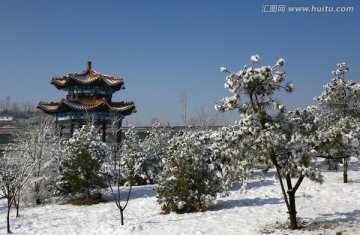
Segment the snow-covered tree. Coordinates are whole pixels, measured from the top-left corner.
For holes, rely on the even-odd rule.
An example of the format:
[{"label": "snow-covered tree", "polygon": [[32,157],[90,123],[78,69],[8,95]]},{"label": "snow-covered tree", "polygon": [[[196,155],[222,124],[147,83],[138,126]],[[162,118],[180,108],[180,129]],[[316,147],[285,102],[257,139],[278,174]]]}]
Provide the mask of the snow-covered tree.
[{"label": "snow-covered tree", "polygon": [[24,188],[23,198],[30,201],[34,201],[39,204],[47,198],[50,198],[52,195],[55,178],[57,174],[55,162],[55,158],[59,151],[59,137],[54,134],[53,126],[49,122],[45,122],[35,125],[30,125],[27,129],[27,131],[19,133],[15,139],[15,143],[18,149],[22,151],[24,155],[28,156],[35,165],[32,175]]},{"label": "snow-covered tree", "polygon": [[7,192],[8,205],[13,205],[17,208],[17,216],[19,212],[20,199],[24,199],[36,202],[38,204],[45,199],[50,197],[52,192],[55,176],[54,156],[56,156],[58,142],[58,138],[55,134],[51,124],[47,122],[43,122],[36,125],[32,124],[28,124],[24,130],[16,134],[13,141],[6,150],[4,157],[1,158],[2,178],[6,180],[3,183],[3,191]]},{"label": "snow-covered tree", "polygon": [[350,70],[345,63],[339,63],[337,70],[332,72],[336,77],[331,80],[332,81],[324,86],[324,90],[320,96],[314,98],[318,103],[321,112],[317,122],[319,129],[317,136],[316,142],[318,146],[318,154],[324,158],[337,160],[342,159],[344,166],[344,183],[348,182],[347,170],[350,157],[359,157],[359,139],[360,117],[360,83],[350,80],[345,80],[345,74]]},{"label": "snow-covered tree", "polygon": [[[234,95],[222,99],[215,107],[218,111],[224,111],[237,109],[240,113],[240,120],[234,128],[224,135],[223,155],[229,155],[234,158],[232,162],[236,161],[234,165],[241,168],[228,167],[226,173],[231,177],[223,176],[230,179],[246,178],[246,173],[254,167],[260,167],[266,172],[270,166],[275,167],[290,218],[291,228],[296,230],[297,226],[295,200],[295,193],[305,177],[315,180],[321,181],[321,176],[316,167],[312,148],[308,140],[315,128],[314,123],[314,109],[310,107],[304,110],[297,109],[286,115],[286,108],[274,95],[278,91],[292,92],[295,86],[291,83],[285,83],[285,72],[277,70],[285,64],[285,59],[279,59],[274,66],[268,66],[254,67],[261,60],[258,54],[251,57],[252,62],[251,66],[246,66],[238,72],[232,72],[221,66],[220,71],[230,73],[226,78],[225,87]],[[295,179],[295,184],[291,181]]]},{"label": "snow-covered tree", "polygon": [[90,198],[92,190],[106,186],[106,178],[103,169],[104,165],[108,166],[110,161],[109,156],[109,148],[106,143],[102,142],[102,141],[97,128],[93,125],[86,124],[74,131],[73,136],[66,142],[65,147],[64,158],[61,163],[61,169],[62,167],[60,190],[64,193],[81,193],[85,198]]},{"label": "snow-covered tree", "polygon": [[189,131],[173,137],[167,150],[167,157],[163,159],[163,175],[159,182],[157,189],[157,199],[162,208],[163,213],[168,213],[172,211],[179,213],[202,211],[206,210],[216,197],[217,193],[222,191],[222,184],[221,173],[218,171],[220,163],[217,159],[213,149],[211,147],[210,135],[207,133]]},{"label": "snow-covered tree", "polygon": [[360,114],[360,84],[354,81],[350,80],[345,80],[345,74],[350,70],[345,63],[337,63],[338,69],[331,73],[336,76],[329,83],[324,86],[324,90],[320,96],[314,98],[322,109],[323,112],[328,112],[328,114],[332,114],[336,115],[358,117]]},{"label": "snow-covered tree", "polygon": [[23,187],[28,180],[32,173],[36,162],[33,162],[29,155],[23,153],[22,149],[17,149],[15,144],[14,146],[6,147],[4,155],[0,157],[0,189],[2,193],[7,200],[7,214],[6,218],[7,222],[7,232],[11,234],[10,225],[10,211],[12,206],[15,206],[17,210],[16,217],[18,217],[19,213],[19,203],[21,191]]}]

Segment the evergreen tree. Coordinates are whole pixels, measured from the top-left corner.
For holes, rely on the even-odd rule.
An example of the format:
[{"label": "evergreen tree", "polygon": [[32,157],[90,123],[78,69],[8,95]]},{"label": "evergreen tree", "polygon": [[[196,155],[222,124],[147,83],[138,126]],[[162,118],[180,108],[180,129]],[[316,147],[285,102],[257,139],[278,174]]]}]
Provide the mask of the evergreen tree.
[{"label": "evergreen tree", "polygon": [[[304,110],[295,110],[287,115],[285,105],[275,98],[275,92],[282,90],[292,92],[294,88],[293,83],[285,83],[285,72],[277,70],[286,64],[284,59],[279,59],[274,66],[254,67],[261,60],[259,55],[251,56],[252,63],[251,67],[246,66],[238,72],[230,72],[226,67],[221,67],[220,71],[230,73],[226,78],[225,88],[229,89],[233,96],[223,98],[220,103],[216,105],[216,110],[223,111],[237,109],[241,113],[239,123],[228,133],[224,135],[223,155],[228,155],[234,158],[229,162],[237,162],[233,165],[241,168],[227,167],[229,179],[247,178],[239,176],[256,167],[262,167],[266,173],[270,166],[275,167],[290,218],[291,228],[297,230],[297,225],[295,201],[295,194],[305,177],[315,180],[321,181],[321,176],[316,166],[316,161],[310,140],[315,129],[313,108],[308,108]],[[295,178],[295,184],[291,181]]]},{"label": "evergreen tree", "polygon": [[199,211],[205,211],[208,207],[216,198],[217,193],[222,191],[222,181],[220,172],[218,171],[220,162],[217,159],[211,146],[211,142],[209,134],[189,131],[173,137],[167,150],[167,156],[164,160],[163,167],[163,175],[159,182],[157,189],[157,198],[162,207],[163,213],[168,213],[172,211],[180,213]]},{"label": "evergreen tree", "polygon": [[92,190],[106,186],[106,176],[103,172],[103,165],[108,165],[109,157],[109,149],[107,145],[101,141],[101,137],[98,132],[97,128],[92,125],[85,125],[75,131],[72,138],[67,141],[65,146],[65,158],[62,162],[62,166],[61,186],[59,189],[64,193],[81,193],[85,198],[90,198]]},{"label": "evergreen tree", "polygon": [[347,170],[349,160],[351,156],[358,157],[359,155],[359,147],[360,113],[360,83],[350,80],[345,80],[345,74],[350,70],[345,63],[339,63],[337,70],[332,72],[336,77],[331,80],[332,81],[324,86],[324,90],[320,96],[314,98],[320,107],[320,115],[317,120],[317,124],[319,127],[316,140],[318,155],[327,159],[337,161],[342,160],[344,165],[343,181],[347,184],[348,180]]}]

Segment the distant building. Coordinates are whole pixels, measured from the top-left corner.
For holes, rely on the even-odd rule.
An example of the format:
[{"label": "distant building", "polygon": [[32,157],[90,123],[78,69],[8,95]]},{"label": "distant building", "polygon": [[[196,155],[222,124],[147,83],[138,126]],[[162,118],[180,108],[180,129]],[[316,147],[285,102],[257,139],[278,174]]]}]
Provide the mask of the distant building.
[{"label": "distant building", "polygon": [[15,121],[13,117],[9,116],[0,116],[0,127],[11,127],[15,126]]},{"label": "distant building", "polygon": [[[103,141],[105,142],[106,136],[106,130],[109,126],[113,118],[118,118],[119,128],[124,117],[136,112],[135,104],[131,101],[127,102],[112,102],[112,96],[115,92],[125,88],[123,78],[115,77],[108,75],[101,74],[92,70],[91,61],[88,61],[88,66],[86,70],[81,73],[74,73],[61,77],[53,77],[50,82],[58,89],[66,92],[66,97],[58,102],[39,102],[37,107],[46,113],[52,115],[61,134],[64,128],[68,128],[71,137],[75,128],[84,125],[89,118],[95,120],[96,124],[100,126],[102,130]],[[121,132],[116,137],[117,141],[121,142]]]}]

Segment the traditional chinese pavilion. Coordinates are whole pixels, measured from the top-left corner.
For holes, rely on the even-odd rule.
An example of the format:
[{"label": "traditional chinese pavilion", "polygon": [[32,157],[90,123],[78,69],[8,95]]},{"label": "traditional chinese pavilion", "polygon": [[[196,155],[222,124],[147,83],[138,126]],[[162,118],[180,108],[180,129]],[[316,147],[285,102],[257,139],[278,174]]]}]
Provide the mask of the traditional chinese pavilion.
[{"label": "traditional chinese pavilion", "polygon": [[[106,131],[114,117],[118,119],[118,128],[120,129],[122,119],[126,116],[130,115],[136,111],[134,102],[112,102],[112,96],[115,92],[125,88],[123,78],[115,77],[98,73],[92,70],[91,61],[88,61],[86,70],[81,73],[74,73],[61,77],[53,77],[50,82],[58,89],[66,92],[66,97],[59,102],[39,102],[37,107],[46,113],[51,115],[55,118],[56,125],[62,135],[64,128],[68,128],[71,137],[75,128],[82,125],[91,118],[101,127],[103,140],[105,143],[106,137]],[[116,137],[117,142],[121,142],[121,133],[119,132]]]}]

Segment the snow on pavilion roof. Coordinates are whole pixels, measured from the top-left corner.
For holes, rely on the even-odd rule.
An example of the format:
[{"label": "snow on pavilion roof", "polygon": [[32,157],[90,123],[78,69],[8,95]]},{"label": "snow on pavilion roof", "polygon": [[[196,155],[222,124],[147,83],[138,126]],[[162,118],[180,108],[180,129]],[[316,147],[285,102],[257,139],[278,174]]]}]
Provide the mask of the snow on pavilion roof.
[{"label": "snow on pavilion roof", "polygon": [[62,113],[74,111],[85,111],[108,112],[113,112],[121,114],[125,116],[129,115],[136,112],[136,110],[134,102],[109,102],[105,99],[91,100],[86,100],[68,101],[64,99],[59,102],[39,102],[37,107],[46,113],[51,114]]},{"label": "snow on pavilion roof", "polygon": [[123,78],[115,77],[108,75],[101,74],[91,69],[91,61],[88,61],[88,68],[81,73],[71,73],[68,75],[61,77],[53,77],[51,80],[51,84],[55,85],[57,89],[62,89],[78,85],[83,86],[92,85],[96,85],[100,86],[111,87],[115,92],[121,89],[125,89],[124,82]]}]

